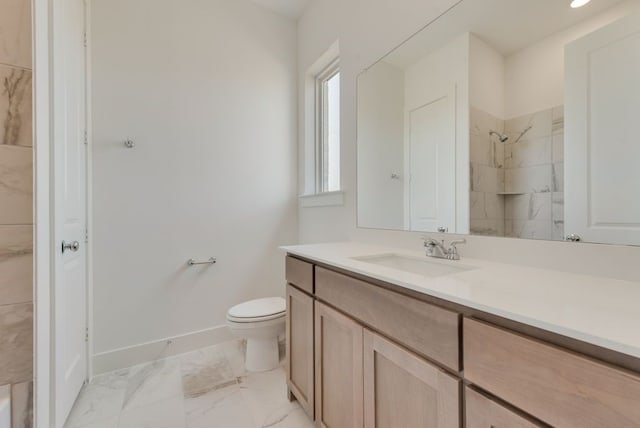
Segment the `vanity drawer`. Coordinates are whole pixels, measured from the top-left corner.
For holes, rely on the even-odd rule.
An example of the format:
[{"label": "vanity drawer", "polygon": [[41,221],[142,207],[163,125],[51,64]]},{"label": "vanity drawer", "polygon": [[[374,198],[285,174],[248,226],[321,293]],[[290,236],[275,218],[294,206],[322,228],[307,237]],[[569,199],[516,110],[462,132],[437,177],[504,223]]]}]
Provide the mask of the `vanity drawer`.
[{"label": "vanity drawer", "polygon": [[638,427],[640,423],[640,376],[630,373],[536,340],[474,320],[465,318],[463,327],[465,379],[473,383],[550,425],[568,427]]},{"label": "vanity drawer", "polygon": [[300,260],[287,255],[285,265],[285,274],[287,282],[310,294],[314,294],[314,273],[313,275],[314,268],[313,264]]},{"label": "vanity drawer", "polygon": [[316,267],[315,278],[316,296],[360,321],[418,353],[456,371],[460,371],[459,344],[459,327],[461,318],[459,314],[432,305],[385,289],[320,267]]},{"label": "vanity drawer", "polygon": [[466,423],[466,428],[540,428],[543,426],[534,423],[466,386],[465,391]]}]

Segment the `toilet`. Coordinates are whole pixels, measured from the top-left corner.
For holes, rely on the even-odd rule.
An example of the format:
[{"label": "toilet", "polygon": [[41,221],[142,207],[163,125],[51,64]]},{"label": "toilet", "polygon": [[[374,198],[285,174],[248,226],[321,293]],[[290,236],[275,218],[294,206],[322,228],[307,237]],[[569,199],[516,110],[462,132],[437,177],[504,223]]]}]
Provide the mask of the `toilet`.
[{"label": "toilet", "polygon": [[248,301],[232,307],[227,311],[227,325],[235,336],[247,339],[247,344],[245,366],[248,371],[256,372],[272,370],[279,366],[279,351],[278,338],[285,334],[286,300],[280,297],[272,297]]}]

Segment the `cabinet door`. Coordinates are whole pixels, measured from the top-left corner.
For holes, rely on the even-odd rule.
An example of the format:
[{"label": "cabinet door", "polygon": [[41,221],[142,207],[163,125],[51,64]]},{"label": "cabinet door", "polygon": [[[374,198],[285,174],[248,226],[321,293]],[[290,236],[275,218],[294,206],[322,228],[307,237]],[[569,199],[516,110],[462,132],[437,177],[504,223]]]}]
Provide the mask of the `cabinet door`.
[{"label": "cabinet door", "polygon": [[313,351],[314,343],[313,339],[314,333],[314,315],[313,298],[288,284],[286,296],[287,304],[286,331],[287,363],[287,383],[290,395],[292,393],[309,416],[313,419],[314,415],[314,368],[313,361],[314,355]]},{"label": "cabinet door", "polygon": [[364,330],[364,409],[365,427],[370,428],[409,428],[418,427],[441,428],[460,428],[460,381],[442,371],[438,368],[408,351],[372,332]]},{"label": "cabinet door", "polygon": [[363,428],[363,361],[362,357],[363,345],[363,328],[353,320],[317,301],[315,311],[315,358],[316,380],[316,420],[320,427],[327,428]]}]

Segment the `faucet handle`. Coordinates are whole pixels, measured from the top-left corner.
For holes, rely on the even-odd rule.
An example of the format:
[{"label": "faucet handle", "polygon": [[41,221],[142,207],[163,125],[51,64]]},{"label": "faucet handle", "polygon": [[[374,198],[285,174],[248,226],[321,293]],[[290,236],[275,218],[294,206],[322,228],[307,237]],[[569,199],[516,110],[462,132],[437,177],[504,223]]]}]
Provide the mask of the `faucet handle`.
[{"label": "faucet handle", "polygon": [[460,257],[457,249],[457,245],[466,243],[466,239],[462,239],[454,240],[450,242],[450,247],[447,252],[448,259],[451,260],[460,260]]},{"label": "faucet handle", "polygon": [[434,254],[438,251],[438,248],[440,248],[440,252],[444,254],[446,252],[440,243],[431,237],[427,236],[422,236],[423,244],[426,250],[426,255],[433,258]]},{"label": "faucet handle", "polygon": [[438,242],[435,239],[429,236],[425,235],[421,236],[421,238],[423,241],[425,247],[434,245]]}]

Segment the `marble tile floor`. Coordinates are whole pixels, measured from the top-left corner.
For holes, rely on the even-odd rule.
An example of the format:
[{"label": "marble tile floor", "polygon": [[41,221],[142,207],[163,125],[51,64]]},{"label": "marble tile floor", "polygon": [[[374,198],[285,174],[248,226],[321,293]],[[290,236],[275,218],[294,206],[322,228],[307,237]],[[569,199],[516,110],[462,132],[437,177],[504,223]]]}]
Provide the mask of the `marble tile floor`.
[{"label": "marble tile floor", "polygon": [[286,373],[283,365],[272,371],[260,373],[247,373],[244,368],[244,343],[240,341],[231,341],[211,347],[98,376],[83,388],[72,410],[65,428],[254,428],[305,428],[314,426],[297,402],[289,402],[286,396]]}]

